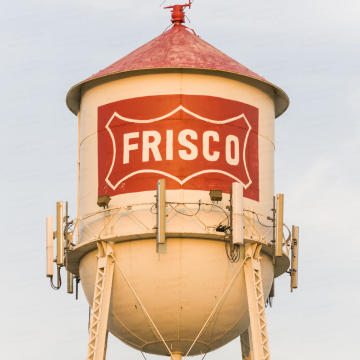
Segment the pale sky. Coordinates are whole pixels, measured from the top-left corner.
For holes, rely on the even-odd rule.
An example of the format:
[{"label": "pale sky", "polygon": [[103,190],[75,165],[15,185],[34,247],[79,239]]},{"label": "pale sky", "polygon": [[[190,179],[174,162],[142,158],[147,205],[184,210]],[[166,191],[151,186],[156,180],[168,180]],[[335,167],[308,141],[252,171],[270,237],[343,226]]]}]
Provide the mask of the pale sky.
[{"label": "pale sky", "polygon": [[[299,288],[290,294],[288,274],[276,280],[276,295],[273,308],[266,310],[272,360],[324,360],[357,359],[358,349],[360,311],[357,302],[360,296],[358,253],[359,249],[360,185],[360,2],[347,0],[279,1],[195,0],[192,9],[186,11],[191,23],[186,25],[193,28],[203,39],[284,90],[290,96],[290,107],[276,122],[276,146],[275,191],[285,194],[285,223],[300,225],[300,251]],[[162,1],[68,0],[57,1],[15,0],[3,4],[0,14],[2,139],[1,144],[1,184],[4,202],[1,211],[2,224],[1,319],[0,358],[15,360],[85,360],[88,340],[88,305],[81,289],[79,301],[66,293],[66,287],[53,292],[45,275],[45,217],[55,214],[55,201],[70,201],[70,216],[75,217],[77,119],[65,106],[65,96],[70,87],[107,66],[162,33],[170,23],[170,12],[159,7]],[[107,360],[141,360],[143,356],[110,335]],[[241,359],[240,342],[236,340],[207,356],[206,360]],[[155,360],[155,356],[146,355],[147,359]]]}]

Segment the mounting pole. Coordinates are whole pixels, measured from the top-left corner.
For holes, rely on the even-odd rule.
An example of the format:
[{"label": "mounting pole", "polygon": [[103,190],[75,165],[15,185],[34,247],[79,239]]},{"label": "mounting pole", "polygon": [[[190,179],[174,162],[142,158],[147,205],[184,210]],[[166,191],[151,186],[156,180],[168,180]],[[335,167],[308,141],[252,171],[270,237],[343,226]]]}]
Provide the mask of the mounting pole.
[{"label": "mounting pole", "polygon": [[89,335],[88,350],[86,360],[104,360],[106,355],[107,339],[107,327],[113,279],[114,267],[114,261],[112,257],[113,251],[111,245],[105,242],[98,242],[98,258],[96,279],[90,324]]},{"label": "mounting pole", "polygon": [[282,194],[277,194],[276,199],[276,228],[275,249],[275,256],[278,257],[282,257],[283,237],[283,224],[284,202],[284,195]]},{"label": "mounting pole", "polygon": [[57,231],[56,229],[57,247],[57,263],[58,267],[60,267],[64,266],[64,235],[63,224],[64,220],[63,211],[63,202],[61,201],[62,202],[57,202],[57,212],[56,225]]},{"label": "mounting pole", "polygon": [[159,179],[157,185],[157,193],[156,197],[157,201],[157,226],[156,235],[157,253],[163,254],[166,253],[166,223],[165,219],[166,215],[166,181],[163,179]]},{"label": "mounting pole", "polygon": [[177,351],[173,352],[172,353],[172,359],[170,360],[174,359],[175,360],[182,360],[182,356],[185,355],[181,352],[175,352]]},{"label": "mounting pole", "polygon": [[237,244],[242,245],[244,244],[243,227],[244,227],[243,212],[244,205],[243,200],[243,185],[237,182],[233,182],[231,188],[231,211],[232,209],[231,216],[231,220],[232,240],[233,244]]},{"label": "mounting pole", "polygon": [[261,268],[261,256],[260,258],[261,245],[253,244],[246,247],[246,257],[250,257],[246,262],[244,267],[245,273],[246,289],[249,308],[250,326],[251,330],[249,334],[250,349],[253,348],[253,356],[244,359],[259,360],[270,360],[269,340],[268,336],[265,309],[265,302],[263,290]]}]

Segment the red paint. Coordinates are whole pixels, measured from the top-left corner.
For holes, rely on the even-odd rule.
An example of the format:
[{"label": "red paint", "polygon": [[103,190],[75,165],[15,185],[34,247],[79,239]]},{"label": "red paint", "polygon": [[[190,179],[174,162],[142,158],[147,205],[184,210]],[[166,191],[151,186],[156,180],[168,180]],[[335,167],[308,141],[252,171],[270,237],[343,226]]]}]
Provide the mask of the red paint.
[{"label": "red paint", "polygon": [[190,32],[184,26],[174,26],[168,31],[157,37],[111,65],[88,78],[84,82],[100,77],[116,73],[140,69],[169,68],[186,68],[219,70],[243,75],[255,78],[268,83],[264,78],[258,75],[236,61],[222,52]]},{"label": "red paint", "polygon": [[172,9],[172,20],[171,20],[173,23],[177,23],[182,24],[180,23],[185,23],[185,12],[183,11],[185,7],[189,7],[189,9],[191,8],[191,4],[190,0],[189,0],[189,4],[180,5],[176,5],[172,6],[164,7],[164,9]]},{"label": "red paint", "polygon": [[[233,59],[192,33],[193,29],[189,29],[177,22],[177,26],[174,26],[169,30],[102,70],[74,86],[69,90],[66,100],[69,109],[76,114],[78,113],[81,96],[81,87],[86,83],[98,78],[120,73],[145,69],[204,69],[221,71],[238,74],[255,79],[272,86],[275,91],[275,97],[282,100],[276,103],[276,117],[282,114],[288,106],[289,100],[286,94],[280,89],[260,76]],[[133,77],[137,74],[131,74]]]},{"label": "red paint", "polygon": [[[195,95],[160,95],[123,100],[98,107],[98,142],[99,196],[107,193],[110,197],[120,194],[142,191],[155,190],[157,179],[166,178],[166,189],[180,189],[201,190],[220,189],[227,193],[232,182],[236,182],[235,177],[248,186],[244,191],[244,197],[259,201],[258,130],[258,109],[250,105],[235,101],[215,97]],[[185,137],[192,145],[192,151],[185,146],[183,140],[179,141],[179,133],[184,134],[185,129],[198,138]],[[161,136],[160,144],[145,152],[147,139],[151,143]],[[127,142],[125,134],[132,134],[128,142],[132,149],[124,152],[124,146]],[[238,140],[238,165],[233,165],[237,158],[235,144]],[[230,152],[226,153],[226,139],[228,139]],[[192,159],[185,159],[196,152],[197,148],[197,156]],[[220,122],[218,124],[207,121],[198,117]],[[156,121],[146,122],[146,120],[165,117]],[[149,131],[155,131],[154,136],[147,136]],[[190,179],[186,179],[199,172],[204,172]],[[173,146],[169,142],[172,130]],[[116,150],[114,159],[114,146],[112,138],[113,135]],[[178,179],[159,173],[157,171],[168,174]],[[150,172],[132,173],[145,170]],[[204,138],[204,133],[212,135]],[[208,152],[205,144],[209,143]],[[131,119],[140,121],[133,123]],[[216,133],[220,141],[216,141]],[[243,158],[245,148],[245,163]],[[167,115],[175,110],[173,114]]]}]

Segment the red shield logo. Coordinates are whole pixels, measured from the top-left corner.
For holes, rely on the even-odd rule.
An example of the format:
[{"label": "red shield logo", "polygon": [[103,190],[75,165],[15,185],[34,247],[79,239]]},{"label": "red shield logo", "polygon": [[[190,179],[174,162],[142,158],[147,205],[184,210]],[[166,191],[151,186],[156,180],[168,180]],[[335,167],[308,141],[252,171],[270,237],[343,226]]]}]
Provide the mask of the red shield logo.
[{"label": "red shield logo", "polygon": [[98,108],[98,145],[99,195],[109,194],[109,196],[140,191],[155,190],[157,179],[166,178],[166,189],[178,189],[201,190],[219,189],[228,194],[232,182],[242,183],[244,187],[244,196],[259,201],[258,134],[258,109],[248,104],[216,97],[195,95],[160,95],[128,99],[108,104]]}]

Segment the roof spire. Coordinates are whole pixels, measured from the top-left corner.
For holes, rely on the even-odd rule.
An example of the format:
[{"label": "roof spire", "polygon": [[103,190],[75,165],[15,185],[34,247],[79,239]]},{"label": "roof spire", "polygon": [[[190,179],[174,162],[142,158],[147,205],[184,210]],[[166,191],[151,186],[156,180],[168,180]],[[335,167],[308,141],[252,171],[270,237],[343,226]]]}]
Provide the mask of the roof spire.
[{"label": "roof spire", "polygon": [[188,4],[180,5],[176,5],[172,6],[164,7],[164,9],[172,9],[172,20],[171,20],[174,25],[179,25],[183,23],[185,23],[185,15],[184,8],[187,7],[191,8],[191,1],[189,0],[189,2]]}]

